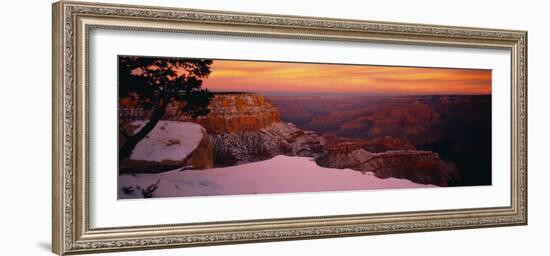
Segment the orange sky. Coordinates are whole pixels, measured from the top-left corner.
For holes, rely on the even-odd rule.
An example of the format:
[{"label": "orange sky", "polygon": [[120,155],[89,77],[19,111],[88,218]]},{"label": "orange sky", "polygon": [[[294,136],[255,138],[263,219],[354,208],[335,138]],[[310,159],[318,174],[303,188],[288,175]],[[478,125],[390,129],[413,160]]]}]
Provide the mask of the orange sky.
[{"label": "orange sky", "polygon": [[491,94],[491,70],[401,67],[381,66],[349,65],[319,64],[272,62],[214,60],[209,78],[205,80],[203,85],[213,91],[241,91],[265,93],[271,92],[276,93],[335,93],[373,95],[415,95],[438,94]]}]

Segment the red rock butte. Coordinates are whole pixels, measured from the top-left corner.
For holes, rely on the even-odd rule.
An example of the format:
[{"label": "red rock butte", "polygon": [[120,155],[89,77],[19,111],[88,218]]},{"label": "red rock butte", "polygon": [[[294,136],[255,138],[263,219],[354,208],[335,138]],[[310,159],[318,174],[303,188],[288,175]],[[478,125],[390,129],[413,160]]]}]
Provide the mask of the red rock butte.
[{"label": "red rock butte", "polygon": [[209,106],[210,113],[206,116],[200,117],[193,121],[202,125],[209,134],[237,133],[248,131],[257,131],[273,123],[282,121],[281,120],[279,111],[275,108],[269,100],[260,95],[252,93],[221,93],[215,95]]}]

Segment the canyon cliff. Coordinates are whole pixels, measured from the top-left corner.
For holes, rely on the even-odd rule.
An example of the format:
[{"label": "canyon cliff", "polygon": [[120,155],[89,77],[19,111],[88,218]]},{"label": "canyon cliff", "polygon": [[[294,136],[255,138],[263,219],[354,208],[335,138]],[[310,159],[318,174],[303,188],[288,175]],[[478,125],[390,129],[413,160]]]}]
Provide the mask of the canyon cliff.
[{"label": "canyon cliff", "polygon": [[[193,149],[168,159],[155,159],[150,155],[156,153],[145,150],[129,160],[121,163],[121,171],[131,173],[152,171],[156,172],[179,168],[206,169],[214,167],[225,167],[267,160],[279,155],[309,157],[318,165],[322,167],[338,169],[351,169],[362,172],[371,172],[379,178],[404,178],[416,183],[446,186],[451,181],[458,179],[456,166],[441,159],[438,154],[427,150],[419,150],[406,139],[388,136],[371,136],[367,138],[349,138],[333,133],[320,133],[325,127],[318,117],[310,121],[320,126],[315,131],[304,129],[290,122],[281,121],[281,114],[268,98],[254,93],[217,93],[209,104],[209,113],[205,116],[194,119],[177,113],[168,111],[161,126],[155,128],[150,138],[141,143],[143,148],[162,146],[164,151],[183,143],[182,140],[190,140],[189,135],[184,131],[174,133],[172,138],[157,138],[156,133],[165,128],[167,122],[186,124],[194,129],[200,127],[190,139],[194,140]],[[436,115],[421,105],[415,104],[410,109],[398,108],[388,112],[387,120],[370,121],[373,126],[390,130],[392,126],[401,126],[405,133],[422,133],[422,124]],[[350,134],[361,132],[373,134],[373,130],[365,129],[361,120],[341,123],[344,130],[360,129]],[[337,113],[336,116],[329,114],[330,124],[334,122],[334,118],[348,118],[349,113]],[[295,108],[294,114],[293,118],[300,118],[300,110]],[[404,116],[413,116],[416,118],[401,118]]]},{"label": "canyon cliff", "polygon": [[246,131],[239,133],[213,134],[209,136],[214,146],[214,164],[217,166],[228,166],[266,160],[278,155],[313,157],[319,157],[325,153],[322,143],[322,138],[313,132],[301,130],[291,123],[277,122],[256,131]]},{"label": "canyon cliff", "polygon": [[447,186],[449,181],[457,178],[457,170],[454,164],[446,162],[439,158],[438,154],[430,151],[410,150],[393,150],[377,153],[369,152],[363,148],[365,144],[363,141],[347,141],[325,144],[326,153],[320,157],[315,159],[317,164],[323,167],[342,169],[347,168],[363,172],[372,172],[376,176],[380,178],[404,178],[420,184],[434,184],[440,186]]},{"label": "canyon cliff", "polygon": [[258,131],[265,127],[269,126],[273,123],[280,122],[280,113],[273,106],[269,100],[267,100],[261,95],[249,93],[219,93],[214,96],[209,105],[209,114],[190,121],[196,122],[203,126],[209,134],[213,134],[240,133],[250,131]]},{"label": "canyon cliff", "polygon": [[369,141],[362,147],[369,152],[382,152],[390,150],[419,150],[437,152],[440,158],[455,164],[460,173],[460,179],[451,180],[450,186],[490,185],[492,181],[492,144],[491,137],[492,125],[491,110],[492,100],[490,95],[420,95],[398,96],[310,96],[306,97],[277,95],[268,97],[280,112],[283,122],[291,122],[303,129],[312,130],[319,134],[332,134],[336,137]]},{"label": "canyon cliff", "polygon": [[[279,112],[268,99],[256,94],[228,94],[216,95],[215,99],[211,104],[211,113],[197,121],[209,132],[210,139],[214,146],[214,166],[229,166],[265,160],[278,155],[311,157],[322,167],[342,169],[347,168],[363,172],[371,172],[379,178],[404,178],[420,184],[433,184],[445,187],[450,181],[458,178],[456,166],[441,159],[437,153],[417,150],[414,145],[405,140],[388,136],[375,137],[370,139],[350,139],[331,134],[320,135],[313,131],[301,129],[292,123],[281,122]],[[420,112],[415,115],[425,119],[430,116],[418,114],[428,111],[418,106],[407,112]],[[408,128],[406,132],[419,133],[418,129]],[[412,127],[418,123],[412,125],[406,123],[403,125]],[[392,115],[401,115],[399,112]]]}]

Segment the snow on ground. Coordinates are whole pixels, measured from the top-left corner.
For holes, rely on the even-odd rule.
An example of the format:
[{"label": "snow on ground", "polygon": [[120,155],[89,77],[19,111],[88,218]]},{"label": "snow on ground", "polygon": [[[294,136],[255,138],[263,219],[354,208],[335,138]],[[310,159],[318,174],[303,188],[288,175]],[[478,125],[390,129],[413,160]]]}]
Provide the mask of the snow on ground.
[{"label": "snow on ground", "polygon": [[[164,160],[181,161],[194,151],[202,139],[204,135],[202,131],[203,129],[200,125],[188,122],[168,121],[159,121],[153,130],[141,141],[136,145],[130,158],[132,160],[138,160],[155,161],[159,162]],[[136,130],[137,132],[144,126],[147,121],[135,121],[130,124],[133,126],[139,126]]]},{"label": "snow on ground", "polygon": [[[141,189],[149,186],[158,182],[158,189],[154,191],[153,197],[170,197],[218,195],[254,194],[267,193],[303,192],[361,190],[376,189],[402,188],[430,187],[434,185],[417,184],[405,179],[390,178],[386,179],[381,179],[368,172],[364,174],[350,169],[338,169],[324,168],[317,165],[312,158],[284,156],[280,155],[268,160],[223,168],[216,168],[205,170],[188,170],[182,171],[176,170],[155,174],[120,175],[118,180],[119,198],[139,198],[143,197]],[[123,190],[133,190],[131,194],[124,193]]]}]

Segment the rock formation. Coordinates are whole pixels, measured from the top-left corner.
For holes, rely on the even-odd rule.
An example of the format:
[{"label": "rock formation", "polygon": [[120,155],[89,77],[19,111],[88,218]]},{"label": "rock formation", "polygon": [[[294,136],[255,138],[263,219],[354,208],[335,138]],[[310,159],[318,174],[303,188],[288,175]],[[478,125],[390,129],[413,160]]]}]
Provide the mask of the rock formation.
[{"label": "rock formation", "polygon": [[[119,173],[156,173],[181,168],[206,169],[213,167],[213,146],[204,128],[197,124],[185,122],[173,121],[160,121],[150,133],[141,141],[136,146],[129,159],[122,160],[119,164]],[[134,121],[125,125],[124,129],[128,134],[132,134],[139,130],[147,121]],[[118,137],[123,139],[123,135]]]},{"label": "rock formation", "polygon": [[[419,151],[411,144],[403,140],[386,136],[368,140],[343,138],[335,135],[325,135],[321,136],[311,131],[305,131],[290,123],[280,122],[276,109],[269,102],[256,95],[242,94],[218,95],[211,113],[205,119],[213,122],[198,121],[205,125],[209,131],[214,131],[209,137],[214,146],[214,165],[222,167],[266,160],[278,155],[313,157],[317,164],[323,167],[343,169],[347,168],[364,172],[373,172],[377,177],[384,178],[392,177],[409,179],[414,182],[425,184],[447,185],[448,181],[456,178],[456,167],[440,159],[437,154],[429,151]],[[238,124],[243,117],[250,118],[248,123]],[[258,120],[253,121],[255,114],[259,116]],[[248,106],[241,102],[247,102]]]},{"label": "rock formation", "polygon": [[[131,158],[120,163],[120,173],[159,172],[185,167],[196,169],[206,169],[214,167],[224,167],[266,160],[278,155],[312,157],[320,167],[343,169],[347,168],[363,172],[371,172],[379,178],[404,178],[420,184],[431,184],[446,186],[449,181],[457,179],[457,169],[453,164],[443,161],[436,152],[418,150],[409,141],[400,138],[385,136],[352,139],[333,134],[320,135],[312,131],[303,130],[288,122],[281,122],[280,114],[270,101],[259,95],[251,93],[217,93],[209,105],[210,113],[206,116],[193,119],[184,115],[169,114],[155,128],[146,139],[139,143]],[[397,127],[407,133],[422,133],[422,122],[434,117],[433,113],[422,104],[415,103],[405,108],[394,108],[389,112],[372,114],[368,119],[360,118],[339,128],[364,132],[363,124],[374,128],[367,131],[375,134],[376,128],[393,129]],[[336,119],[346,118],[354,113],[343,112],[327,116],[327,125],[332,125]],[[324,121],[318,118],[311,121],[322,126]],[[174,154],[182,150],[185,143],[190,150]],[[160,158],[166,154],[170,154],[169,158]],[[135,124],[129,131],[138,129]],[[143,121],[133,121],[139,126]],[[375,115],[387,115],[383,117],[375,118]]]},{"label": "rock formation", "polygon": [[356,170],[373,172],[378,178],[404,178],[420,184],[434,184],[440,186],[447,186],[449,182],[458,178],[458,171],[455,165],[439,158],[438,154],[430,151],[389,151],[382,153],[375,153],[369,160],[362,163]]},{"label": "rock formation", "polygon": [[214,167],[214,155],[213,157],[214,150],[214,146],[210,140],[208,135],[204,129],[200,132],[202,132],[202,138],[194,151],[185,159],[184,166],[188,166],[194,169],[208,169]]},{"label": "rock formation", "polygon": [[410,143],[401,139],[388,136],[382,136],[384,137],[379,137],[367,140],[365,140],[362,146],[367,151],[375,153],[377,152],[381,152],[397,150],[416,150],[416,147]]},{"label": "rock formation", "polygon": [[[386,136],[369,139],[348,139],[333,135],[319,135],[314,132],[303,130],[290,123],[280,121],[280,116],[276,108],[262,96],[247,93],[237,94],[229,94],[217,94],[210,106],[211,112],[206,117],[200,118],[196,121],[204,126],[209,133],[210,140],[214,146],[213,152],[214,166],[229,166],[259,161],[266,160],[278,155],[311,157],[315,159],[316,163],[323,167],[343,169],[347,168],[363,172],[373,172],[377,177],[384,178],[392,177],[403,178],[422,184],[433,184],[443,186],[447,185],[449,181],[457,178],[456,166],[441,160],[437,154],[429,151],[419,151],[410,143],[402,139]],[[418,125],[414,120],[431,118],[431,114],[419,103],[413,105],[411,109],[405,110],[407,114],[402,113],[394,109],[390,116],[412,116],[416,118],[405,121],[401,119],[395,123],[406,128],[407,132],[414,133],[419,132]]]},{"label": "rock formation", "polygon": [[236,133],[213,134],[209,136],[214,146],[214,158],[216,166],[227,166],[265,160],[278,155],[317,157],[324,153],[324,149],[321,143],[322,138],[316,134],[310,131],[304,131],[289,123],[277,122],[256,131],[247,131]]},{"label": "rock formation", "polygon": [[404,178],[420,184],[433,184],[441,186],[447,186],[449,181],[457,178],[457,170],[455,166],[440,159],[437,154],[429,151],[407,150],[388,151],[379,153],[373,153],[363,149],[361,143],[349,142],[341,142],[341,143],[326,145],[326,154],[315,159],[318,165],[325,167],[343,169],[347,168],[363,172],[371,172],[380,178],[387,178],[391,177],[400,178]]},{"label": "rock formation", "polygon": [[221,94],[217,93],[211,101],[209,107],[210,113],[204,117],[200,117],[194,121],[200,124],[206,129],[209,134],[216,134],[237,133],[251,131],[257,131],[276,122],[280,122],[280,114],[272,105],[270,101],[265,99],[264,96],[251,93],[227,93]]}]

